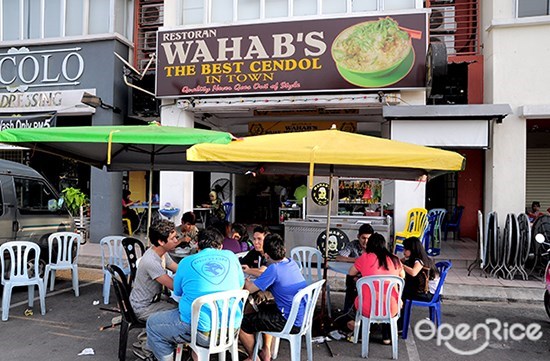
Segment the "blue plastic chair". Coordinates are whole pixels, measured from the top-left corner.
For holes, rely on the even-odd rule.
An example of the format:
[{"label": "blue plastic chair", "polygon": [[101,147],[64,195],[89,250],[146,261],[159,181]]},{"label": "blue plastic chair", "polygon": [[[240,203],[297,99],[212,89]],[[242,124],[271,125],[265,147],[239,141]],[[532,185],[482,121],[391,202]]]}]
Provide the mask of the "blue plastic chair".
[{"label": "blue plastic chair", "polygon": [[463,206],[458,206],[454,208],[454,209],[449,220],[445,223],[444,228],[445,235],[444,236],[444,240],[447,241],[448,232],[450,231],[454,233],[454,239],[460,239],[460,224],[464,208]]},{"label": "blue plastic chair", "polygon": [[438,328],[441,323],[441,297],[440,293],[445,281],[448,272],[452,266],[452,261],[441,261],[435,264],[439,271],[440,279],[437,287],[431,301],[428,302],[424,301],[411,300],[407,299],[405,303],[403,315],[403,329],[402,338],[405,339],[407,338],[412,306],[429,307],[430,319]]},{"label": "blue plastic chair", "polygon": [[440,245],[442,238],[442,228],[444,219],[447,212],[444,208],[435,208],[428,211],[428,225],[425,231],[423,236],[422,241],[428,254],[431,256],[435,256],[440,254]]},{"label": "blue plastic chair", "polygon": [[223,207],[225,214],[225,221],[229,222],[231,212],[233,207],[233,203],[229,202],[225,202],[223,203]]}]

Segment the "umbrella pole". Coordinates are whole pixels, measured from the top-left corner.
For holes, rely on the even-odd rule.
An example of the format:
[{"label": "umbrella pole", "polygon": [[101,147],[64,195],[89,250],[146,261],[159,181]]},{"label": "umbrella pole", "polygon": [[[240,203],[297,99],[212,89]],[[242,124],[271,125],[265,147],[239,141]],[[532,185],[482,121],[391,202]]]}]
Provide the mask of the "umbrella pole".
[{"label": "umbrella pole", "polygon": [[331,217],[332,201],[332,188],[333,180],[334,166],[330,165],[329,185],[327,219],[325,243],[325,252],[323,262],[323,278],[325,281],[322,292],[321,301],[321,325],[324,331],[325,329],[325,319],[326,297],[326,282],[328,282],[328,244],[330,228]]},{"label": "umbrella pole", "polygon": [[149,229],[151,225],[152,213],[152,184],[153,180],[154,158],[154,145],[153,147],[153,151],[151,157],[151,166],[149,172],[148,196],[148,205],[147,226],[146,234],[147,236],[147,245],[150,246],[149,233]]}]

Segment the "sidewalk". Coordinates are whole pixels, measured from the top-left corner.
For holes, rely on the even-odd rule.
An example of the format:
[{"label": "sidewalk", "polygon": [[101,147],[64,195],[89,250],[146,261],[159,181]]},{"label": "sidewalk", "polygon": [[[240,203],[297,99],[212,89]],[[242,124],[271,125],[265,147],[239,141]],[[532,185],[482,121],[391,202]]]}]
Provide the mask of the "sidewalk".
[{"label": "sidewalk", "polygon": [[[468,277],[468,267],[476,258],[476,242],[466,239],[443,242],[440,256],[435,257],[436,261],[447,259],[452,261],[453,265],[446,279],[443,293],[446,299],[481,301],[506,302],[543,302],[544,286],[543,281],[530,280],[526,281],[520,280],[509,280],[487,277],[476,267]],[[101,268],[101,252],[99,244],[89,242],[81,247],[79,258],[79,266],[89,268]],[[329,270],[328,275],[331,291],[345,291],[345,276]],[[146,235],[141,235],[140,239],[144,241]]]}]

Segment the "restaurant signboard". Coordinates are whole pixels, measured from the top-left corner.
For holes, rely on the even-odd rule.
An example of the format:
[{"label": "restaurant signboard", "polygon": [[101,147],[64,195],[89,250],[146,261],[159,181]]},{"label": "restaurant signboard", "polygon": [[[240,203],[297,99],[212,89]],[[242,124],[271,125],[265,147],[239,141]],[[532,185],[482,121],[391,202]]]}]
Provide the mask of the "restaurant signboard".
[{"label": "restaurant signboard", "polygon": [[209,95],[270,94],[322,91],[358,91],[368,89],[389,89],[416,88],[425,87],[425,60],[427,45],[427,12],[392,15],[368,16],[241,25],[158,31],[156,93],[158,97],[192,97]]}]

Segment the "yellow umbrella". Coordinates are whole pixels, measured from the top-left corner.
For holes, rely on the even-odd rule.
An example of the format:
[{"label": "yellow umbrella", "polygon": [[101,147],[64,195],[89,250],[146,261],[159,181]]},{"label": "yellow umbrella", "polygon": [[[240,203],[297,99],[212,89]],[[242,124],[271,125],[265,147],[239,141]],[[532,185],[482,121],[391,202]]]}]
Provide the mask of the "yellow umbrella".
[{"label": "yellow umbrella", "polygon": [[[465,160],[459,153],[375,137],[339,131],[334,127],[329,130],[275,134],[246,137],[227,144],[197,144],[187,150],[187,160],[191,161],[229,164],[234,168],[248,169],[263,174],[310,174],[310,189],[315,175],[329,176],[329,189],[332,189],[333,175],[352,177],[364,177],[386,179],[423,180],[446,172],[464,170]],[[330,234],[330,218],[333,198],[329,196],[326,235]],[[327,276],[328,246],[325,246],[324,269],[324,280]],[[323,293],[322,302],[322,309],[324,313],[325,298]]]},{"label": "yellow umbrella", "polygon": [[266,174],[294,174],[325,175],[336,174],[340,176],[359,177],[365,175],[372,178],[412,180],[420,179],[424,176],[432,176],[451,171],[464,170],[465,160],[459,153],[370,136],[350,133],[333,129],[318,131],[275,134],[246,137],[228,144],[196,144],[187,151],[187,159],[191,161],[225,163],[230,163]]}]

